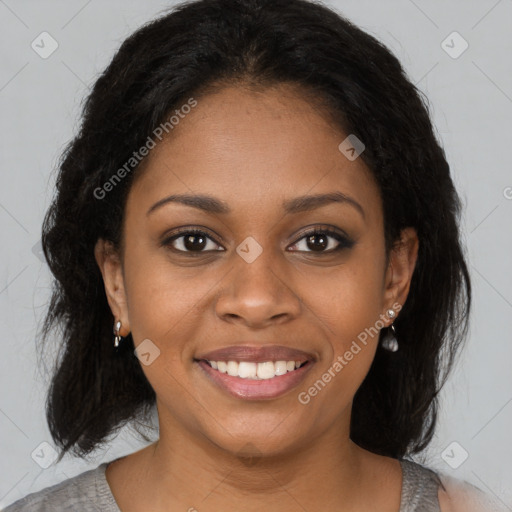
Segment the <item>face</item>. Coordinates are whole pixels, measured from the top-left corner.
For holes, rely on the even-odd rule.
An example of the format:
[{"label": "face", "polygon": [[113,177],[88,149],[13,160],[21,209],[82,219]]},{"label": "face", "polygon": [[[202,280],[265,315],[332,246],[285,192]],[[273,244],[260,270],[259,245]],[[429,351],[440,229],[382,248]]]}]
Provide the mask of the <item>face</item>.
[{"label": "face", "polygon": [[[398,311],[405,302],[416,258],[417,240],[414,230],[404,230],[402,247],[393,251],[386,267],[382,206],[378,187],[361,158],[349,159],[337,148],[347,135],[328,122],[319,110],[294,90],[284,85],[256,93],[243,88],[227,88],[197,100],[197,105],[149,155],[142,173],[136,177],[128,196],[123,227],[125,245],[121,260],[115,253],[107,255],[102,239],[95,248],[113,315],[122,321],[121,335],[132,334],[135,345],[145,354],[140,364],[157,396],[161,438],[177,429],[235,454],[245,447],[267,454],[291,452],[329,430],[348,434],[352,398],[368,372],[377,347],[379,329],[392,323],[384,314],[391,308]],[[186,204],[166,197],[184,195],[211,198]],[[228,349],[228,353],[208,354],[219,349]],[[306,363],[295,370],[292,362]]]}]

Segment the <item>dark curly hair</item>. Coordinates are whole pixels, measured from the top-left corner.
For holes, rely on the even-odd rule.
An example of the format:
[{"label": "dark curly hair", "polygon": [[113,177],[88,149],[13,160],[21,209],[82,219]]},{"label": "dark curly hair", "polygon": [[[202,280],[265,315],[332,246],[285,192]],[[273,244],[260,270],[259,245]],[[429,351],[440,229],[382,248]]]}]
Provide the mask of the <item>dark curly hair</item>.
[{"label": "dark curly hair", "polygon": [[428,102],[407,77],[396,57],[381,43],[326,6],[305,0],[201,0],[181,4],[140,28],[124,41],[84,102],[81,127],[60,158],[55,197],[45,217],[42,230],[42,247],[55,281],[42,333],[47,342],[53,327],[62,327],[61,352],[56,360],[46,404],[46,416],[53,439],[61,451],[59,461],[68,450],[81,457],[91,452],[122,426],[148,417],[157,399],[133,351],[133,339],[128,334],[123,352],[115,353],[112,341],[113,317],[107,301],[102,277],[94,256],[94,246],[101,236],[122,251],[123,208],[133,179],[143,169],[144,159],[100,200],[96,193],[186,98],[199,98],[215,88],[235,84],[263,87],[290,83],[324,106],[324,112],[346,133],[355,134],[367,146],[361,156],[379,187],[382,200],[387,255],[398,239],[402,228],[413,226],[419,237],[419,252],[407,300],[394,324],[400,343],[400,351],[391,354],[379,347],[371,367],[353,400],[351,440],[372,452],[396,458],[420,452],[430,443],[436,424],[439,392],[467,334],[471,295],[471,284],[458,229],[461,206],[444,152],[436,138],[428,111]]}]

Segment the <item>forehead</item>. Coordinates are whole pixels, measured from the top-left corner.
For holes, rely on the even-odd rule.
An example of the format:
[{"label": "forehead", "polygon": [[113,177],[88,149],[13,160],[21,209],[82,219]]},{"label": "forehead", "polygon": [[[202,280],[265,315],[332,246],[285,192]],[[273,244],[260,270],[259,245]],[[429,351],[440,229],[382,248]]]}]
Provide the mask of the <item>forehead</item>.
[{"label": "forehead", "polygon": [[286,198],[329,192],[336,190],[353,197],[360,203],[364,203],[370,215],[379,215],[380,201],[378,189],[373,177],[361,158],[351,161],[337,148],[348,135],[327,119],[322,110],[294,88],[282,85],[258,91],[240,87],[226,87],[214,93],[197,98],[197,105],[186,114],[180,112],[179,120],[170,133],[151,150],[140,174],[135,179],[129,198],[132,208],[150,208],[153,203],[172,193],[194,193],[211,195],[226,200],[233,212],[240,212],[250,201],[254,208],[274,208]]}]

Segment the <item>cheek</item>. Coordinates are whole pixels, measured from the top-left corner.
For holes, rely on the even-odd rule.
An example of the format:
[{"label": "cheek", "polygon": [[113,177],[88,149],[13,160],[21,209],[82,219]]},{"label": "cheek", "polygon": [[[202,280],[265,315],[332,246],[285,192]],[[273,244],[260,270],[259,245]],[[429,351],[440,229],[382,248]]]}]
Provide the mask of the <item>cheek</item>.
[{"label": "cheek", "polygon": [[[191,278],[192,273],[173,271],[171,265],[161,257],[157,259],[139,250],[131,253],[129,258],[125,258],[125,285],[128,303],[128,311],[131,332],[135,347],[140,347],[139,351],[148,346],[152,357],[147,365],[141,357],[141,367],[146,377],[157,394],[162,399],[176,402],[176,396],[181,396],[183,390],[180,384],[187,378],[188,364],[191,364],[192,348],[190,341],[195,339],[200,313],[197,309],[202,297],[212,285],[203,279]],[[155,347],[146,341],[150,340]]]},{"label": "cheek", "polygon": [[[324,345],[323,360],[320,361],[318,373],[311,387],[303,390],[309,397],[319,396],[315,400],[319,413],[325,403],[335,401],[341,409],[349,404],[366,376],[375,357],[380,326],[377,322],[381,313],[382,300],[381,287],[381,273],[369,271],[359,267],[338,271],[336,278],[325,279],[323,290],[317,289],[310,297],[317,306],[315,316],[320,320],[319,325],[329,342]],[[335,415],[339,409],[333,408],[329,414]]]},{"label": "cheek", "polygon": [[187,268],[174,266],[161,254],[135,247],[125,259],[125,285],[128,303],[128,312],[131,330],[135,345],[148,338],[156,344],[168,363],[180,359],[187,360],[192,357],[193,348],[190,341],[196,339],[201,322],[205,319],[205,298],[215,290],[222,278],[222,272],[198,266]]},{"label": "cheek", "polygon": [[327,332],[333,340],[337,350],[342,350],[362,333],[370,331],[369,336],[375,334],[373,328],[383,312],[383,288],[382,283],[383,275],[381,267],[372,260],[354,256],[351,261],[328,274],[319,275],[314,279],[308,279],[307,294],[303,291],[305,302],[309,304],[325,327],[328,328]]},{"label": "cheek", "polygon": [[328,274],[318,274],[315,280],[316,286],[309,285],[308,303],[319,321],[319,325],[329,342],[329,350],[325,350],[325,359],[321,362],[320,378],[330,386],[333,393],[339,396],[341,403],[350,401],[367,374],[375,355],[380,329],[383,325],[380,316],[383,312],[383,260],[379,257],[380,251],[374,246],[371,250],[362,248],[342,265]]}]

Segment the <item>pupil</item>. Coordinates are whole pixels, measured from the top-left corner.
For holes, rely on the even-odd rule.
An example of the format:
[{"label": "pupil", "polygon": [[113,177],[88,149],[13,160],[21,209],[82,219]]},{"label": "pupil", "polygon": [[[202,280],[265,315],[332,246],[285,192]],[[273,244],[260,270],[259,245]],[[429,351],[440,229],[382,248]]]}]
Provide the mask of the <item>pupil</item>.
[{"label": "pupil", "polygon": [[[206,241],[204,236],[197,234],[193,234],[186,237],[185,238],[184,244],[187,250],[192,250],[203,249]],[[199,239],[202,241],[198,244],[194,244],[193,241],[195,239]]]},{"label": "pupil", "polygon": [[[327,238],[325,235],[321,234],[313,234],[308,237],[308,247],[313,250],[316,251],[321,250],[326,248],[328,244]],[[318,244],[316,244],[312,243],[313,239],[318,239],[322,241]],[[309,245],[311,241],[312,246],[309,246]]]}]

